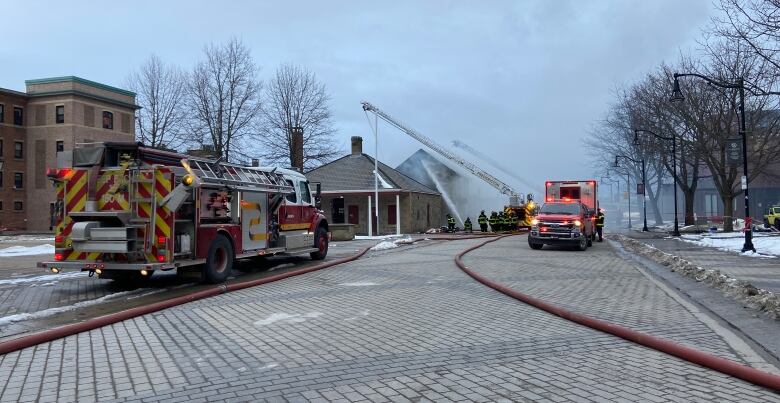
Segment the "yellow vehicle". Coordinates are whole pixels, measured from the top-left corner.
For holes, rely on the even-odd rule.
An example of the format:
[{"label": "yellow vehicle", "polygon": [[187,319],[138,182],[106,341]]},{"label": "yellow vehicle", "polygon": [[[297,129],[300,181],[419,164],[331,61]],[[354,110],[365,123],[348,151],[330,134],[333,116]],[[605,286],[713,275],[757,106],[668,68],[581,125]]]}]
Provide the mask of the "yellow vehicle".
[{"label": "yellow vehicle", "polygon": [[768,209],[768,214],[764,215],[764,220],[765,226],[770,227],[774,227],[780,230],[780,206],[773,206]]}]

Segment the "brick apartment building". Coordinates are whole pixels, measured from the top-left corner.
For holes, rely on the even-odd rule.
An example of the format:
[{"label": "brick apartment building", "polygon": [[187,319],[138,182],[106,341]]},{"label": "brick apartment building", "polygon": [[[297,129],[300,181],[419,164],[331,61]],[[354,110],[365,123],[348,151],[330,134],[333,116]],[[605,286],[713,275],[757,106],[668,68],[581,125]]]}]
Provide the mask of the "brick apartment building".
[{"label": "brick apartment building", "polygon": [[52,220],[55,197],[53,187],[46,177],[46,169],[56,167],[56,152],[72,149],[75,143],[102,141],[133,141],[135,137],[134,112],[139,108],[135,103],[135,93],[77,77],[70,76],[25,81],[26,93],[0,88],[0,183],[0,229],[27,231],[50,231],[53,225]]}]

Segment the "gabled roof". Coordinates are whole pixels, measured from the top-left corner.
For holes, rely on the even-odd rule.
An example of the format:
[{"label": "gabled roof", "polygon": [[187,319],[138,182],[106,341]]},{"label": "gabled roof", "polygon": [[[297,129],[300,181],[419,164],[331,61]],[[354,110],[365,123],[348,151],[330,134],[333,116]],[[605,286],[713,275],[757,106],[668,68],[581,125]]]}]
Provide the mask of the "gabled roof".
[{"label": "gabled roof", "polygon": [[[319,182],[323,192],[342,191],[374,191],[374,159],[366,154],[360,154],[350,154],[332,162],[308,171],[306,175],[310,182]],[[430,188],[379,161],[378,166],[380,180],[379,189],[391,189],[423,193],[438,194],[436,190]]]}]

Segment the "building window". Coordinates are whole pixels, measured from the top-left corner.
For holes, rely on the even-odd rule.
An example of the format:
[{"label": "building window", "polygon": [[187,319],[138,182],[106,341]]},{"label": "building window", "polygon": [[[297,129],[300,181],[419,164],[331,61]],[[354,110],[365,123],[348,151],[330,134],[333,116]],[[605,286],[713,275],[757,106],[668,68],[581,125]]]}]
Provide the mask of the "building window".
[{"label": "building window", "polygon": [[14,107],[13,110],[13,120],[14,125],[19,125],[19,126],[23,125],[23,108],[19,107]]},{"label": "building window", "polygon": [[64,123],[64,105],[60,105],[56,106],[56,123],[59,124]]},{"label": "building window", "polygon": [[24,155],[24,147],[23,142],[16,141],[15,143],[14,141],[14,158],[19,159],[23,159]]},{"label": "building window", "polygon": [[0,171],[0,188],[3,188],[3,175],[4,177],[3,171]]},{"label": "building window", "polygon": [[60,140],[58,141],[56,141],[56,152],[60,152],[64,151],[64,141]]},{"label": "building window", "polygon": [[0,211],[4,210],[3,209],[3,203],[1,199],[0,201]]},{"label": "building window", "polygon": [[14,173],[14,188],[17,189],[22,189],[23,187],[23,173],[19,172],[15,172],[17,173]]},{"label": "building window", "polygon": [[0,158],[4,157],[3,156],[3,139],[0,139]]},{"label": "building window", "polygon": [[14,201],[14,211],[23,211],[23,202],[21,201]]},{"label": "building window", "polygon": [[0,123],[3,123],[4,121],[4,104],[0,104]]},{"label": "building window", "polygon": [[113,130],[113,112],[103,111],[103,116],[102,114],[103,120],[103,128]]}]

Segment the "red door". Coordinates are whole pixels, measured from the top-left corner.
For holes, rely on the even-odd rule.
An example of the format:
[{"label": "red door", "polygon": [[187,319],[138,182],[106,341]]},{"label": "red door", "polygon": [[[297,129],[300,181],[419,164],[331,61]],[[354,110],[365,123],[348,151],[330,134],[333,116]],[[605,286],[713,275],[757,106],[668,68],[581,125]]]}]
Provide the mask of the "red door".
[{"label": "red door", "polygon": [[359,225],[359,206],[357,205],[349,205],[348,208],[348,223],[350,224]]}]

